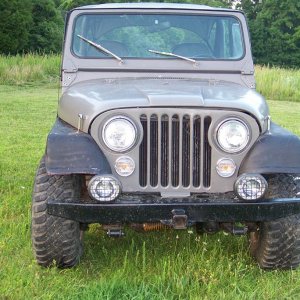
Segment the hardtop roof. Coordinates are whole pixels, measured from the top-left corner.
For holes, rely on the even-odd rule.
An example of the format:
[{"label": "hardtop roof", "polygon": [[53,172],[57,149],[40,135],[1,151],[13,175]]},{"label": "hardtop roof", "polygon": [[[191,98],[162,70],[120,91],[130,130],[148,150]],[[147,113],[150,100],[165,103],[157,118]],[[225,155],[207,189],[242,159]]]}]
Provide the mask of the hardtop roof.
[{"label": "hardtop roof", "polygon": [[212,7],[205,5],[190,4],[170,3],[154,3],[150,2],[144,3],[138,2],[140,3],[112,3],[92,5],[88,5],[75,8],[74,10],[85,10],[118,9],[172,9],[179,10],[177,9],[184,10],[200,10],[219,11],[234,12],[238,12],[242,13],[242,11],[238,10],[231,9],[218,7]]}]

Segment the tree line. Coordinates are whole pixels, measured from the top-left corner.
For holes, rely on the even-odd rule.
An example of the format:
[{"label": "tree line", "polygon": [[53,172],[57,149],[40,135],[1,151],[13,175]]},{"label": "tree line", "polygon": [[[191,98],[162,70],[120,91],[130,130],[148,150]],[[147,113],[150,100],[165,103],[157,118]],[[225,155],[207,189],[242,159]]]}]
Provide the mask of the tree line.
[{"label": "tree line", "polygon": [[[245,13],[248,20],[252,44],[253,55],[256,63],[292,67],[300,67],[300,0],[242,0],[238,1],[230,0],[168,0],[168,2],[181,2],[199,4],[204,4],[217,7],[225,7],[229,8],[235,5],[237,9],[242,9]],[[66,11],[78,6],[97,3],[118,2],[125,2],[121,0],[63,0],[1,0],[0,5],[0,54],[11,55],[33,52],[48,53],[59,53],[61,50],[61,45],[63,37],[64,19]],[[158,0],[157,2],[166,2]]]}]

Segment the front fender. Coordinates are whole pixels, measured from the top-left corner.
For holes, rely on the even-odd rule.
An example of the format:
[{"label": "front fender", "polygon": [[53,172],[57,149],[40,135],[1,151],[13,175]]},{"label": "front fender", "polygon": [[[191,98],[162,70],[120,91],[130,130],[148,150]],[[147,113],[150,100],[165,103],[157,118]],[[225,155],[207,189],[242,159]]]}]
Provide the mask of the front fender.
[{"label": "front fender", "polygon": [[240,174],[245,173],[258,173],[262,174],[283,173],[300,173],[300,141],[299,137],[284,129],[278,125],[271,123],[270,131],[260,137],[248,153],[243,161],[239,171]]},{"label": "front fender", "polygon": [[47,173],[53,175],[80,174],[111,174],[111,169],[109,164],[101,149],[98,146],[90,135],[86,133],[79,132],[73,127],[58,118],[47,138],[45,161]]}]

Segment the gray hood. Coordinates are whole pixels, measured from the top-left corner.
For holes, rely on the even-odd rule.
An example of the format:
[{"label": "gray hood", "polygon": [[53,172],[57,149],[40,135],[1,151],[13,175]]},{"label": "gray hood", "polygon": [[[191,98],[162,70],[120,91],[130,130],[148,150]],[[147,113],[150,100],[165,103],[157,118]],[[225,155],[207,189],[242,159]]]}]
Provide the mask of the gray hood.
[{"label": "gray hood", "polygon": [[118,108],[164,106],[181,107],[210,108],[230,109],[247,112],[254,116],[260,124],[261,128],[265,129],[265,121],[269,113],[268,107],[263,97],[253,90],[246,88],[234,83],[185,79],[127,79],[111,80],[93,80],[81,82],[70,87],[62,96],[59,105],[58,116],[65,121],[75,127],[78,127],[78,114],[83,114],[85,119],[83,125],[82,130],[87,133],[91,123],[97,115],[105,111]]}]

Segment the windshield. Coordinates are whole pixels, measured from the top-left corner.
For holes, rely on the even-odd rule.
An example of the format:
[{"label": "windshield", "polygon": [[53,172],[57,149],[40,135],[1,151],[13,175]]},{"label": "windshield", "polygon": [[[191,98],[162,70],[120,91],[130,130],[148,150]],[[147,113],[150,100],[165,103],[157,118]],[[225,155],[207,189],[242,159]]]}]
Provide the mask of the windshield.
[{"label": "windshield", "polygon": [[242,31],[240,22],[236,18],[227,16],[187,15],[151,14],[83,14],[76,18],[73,36],[72,50],[75,55],[82,58],[113,58],[103,51],[99,51],[96,47],[79,37],[82,37],[105,48],[121,58],[179,59],[175,56],[159,55],[148,50],[154,50],[157,52],[163,52],[197,60],[237,60],[242,58],[244,54],[244,47]]}]

